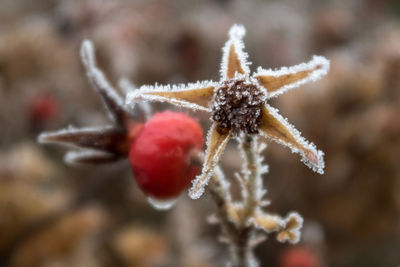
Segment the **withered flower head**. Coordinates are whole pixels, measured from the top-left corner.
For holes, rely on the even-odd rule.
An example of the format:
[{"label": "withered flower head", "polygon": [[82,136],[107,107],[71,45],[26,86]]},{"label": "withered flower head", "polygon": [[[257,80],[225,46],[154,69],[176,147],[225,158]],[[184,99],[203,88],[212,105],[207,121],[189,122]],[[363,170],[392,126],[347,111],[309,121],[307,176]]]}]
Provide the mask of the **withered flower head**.
[{"label": "withered flower head", "polygon": [[319,56],[314,56],[311,61],[290,67],[283,67],[277,70],[258,68],[256,72],[250,75],[249,64],[242,39],[245,34],[245,28],[240,25],[233,25],[229,32],[229,39],[223,48],[222,62],[220,72],[221,78],[219,82],[205,81],[185,85],[143,86],[138,90],[129,93],[127,99],[128,104],[136,103],[139,99],[168,102],[183,107],[210,112],[213,123],[208,133],[207,142],[207,148],[202,173],[193,181],[193,185],[189,193],[192,198],[198,198],[204,192],[204,188],[211,176],[222,152],[230,139],[240,133],[252,135],[257,134],[263,136],[288,147],[294,152],[300,154],[304,163],[318,173],[323,174],[324,165],[323,152],[316,149],[315,145],[306,141],[294,127],[288,123],[286,119],[279,115],[278,110],[267,104],[268,100],[310,81],[316,81],[328,73],[329,69],[329,62],[326,58]]},{"label": "withered flower head", "polygon": [[[86,40],[82,44],[80,53],[83,64],[86,70],[87,76],[93,88],[101,97],[111,119],[114,123],[111,125],[99,127],[95,127],[75,128],[71,127],[57,131],[43,133],[39,135],[38,140],[41,143],[52,143],[72,146],[81,150],[72,151],[68,152],[65,157],[65,161],[69,163],[82,163],[97,164],[113,162],[126,158],[129,153],[130,136],[135,130],[141,128],[142,123],[149,114],[148,106],[142,103],[135,107],[135,110],[128,110],[122,98],[112,86],[108,82],[101,70],[97,67],[95,57],[93,45],[90,41]],[[122,80],[121,86],[132,88],[126,81]]]}]

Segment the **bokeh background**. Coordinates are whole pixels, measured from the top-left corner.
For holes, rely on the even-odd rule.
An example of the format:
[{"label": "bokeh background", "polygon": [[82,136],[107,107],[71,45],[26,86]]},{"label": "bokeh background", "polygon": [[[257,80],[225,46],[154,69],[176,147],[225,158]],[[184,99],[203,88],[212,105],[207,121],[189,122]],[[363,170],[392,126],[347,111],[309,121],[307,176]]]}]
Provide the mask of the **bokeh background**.
[{"label": "bokeh background", "polygon": [[[109,123],[99,98],[89,86],[78,56],[79,46],[84,38],[92,39],[96,47],[99,64],[115,86],[120,77],[127,77],[137,84],[192,82],[207,79],[218,80],[221,48],[227,38],[227,31],[233,23],[245,24],[247,31],[245,43],[253,71],[258,65],[268,68],[292,65],[309,60],[313,54],[323,55],[331,60],[331,72],[323,79],[281,96],[270,103],[326,154],[326,174],[321,176],[309,170],[286,148],[270,143],[265,153],[266,162],[270,165],[270,173],[265,176],[267,197],[272,203],[266,210],[284,215],[295,209],[305,218],[302,241],[296,246],[277,243],[273,236],[255,250],[263,266],[293,267],[340,266],[400,266],[400,2],[395,0],[298,0],[294,1],[186,0],[173,1],[161,0],[110,1],[104,0],[0,0],[0,266],[185,266],[223,266],[227,259],[226,247],[217,241],[218,227],[207,223],[207,217],[216,211],[208,195],[194,202],[183,195],[174,209],[166,212],[156,211],[147,204],[145,196],[138,190],[127,162],[107,166],[69,167],[63,161],[64,148],[37,145],[36,138],[41,131],[54,130],[69,126],[95,126]],[[233,141],[223,156],[223,167],[230,176],[241,163]],[[206,130],[209,124],[206,114],[195,113],[182,109],[200,120]],[[156,110],[175,108],[167,105],[153,105]]]}]

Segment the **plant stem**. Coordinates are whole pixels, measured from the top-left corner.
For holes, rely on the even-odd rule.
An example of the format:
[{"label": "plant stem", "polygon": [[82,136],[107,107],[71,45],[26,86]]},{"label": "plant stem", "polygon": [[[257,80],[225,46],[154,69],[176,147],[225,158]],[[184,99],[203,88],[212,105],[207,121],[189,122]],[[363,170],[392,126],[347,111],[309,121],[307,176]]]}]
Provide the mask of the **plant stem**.
[{"label": "plant stem", "polygon": [[248,224],[248,220],[252,217],[259,207],[260,202],[262,197],[262,183],[260,166],[259,161],[259,154],[257,150],[258,144],[258,140],[256,136],[246,135],[241,141],[240,146],[243,152],[245,161],[243,169],[244,169],[246,185],[246,189],[244,192],[244,208],[245,214],[243,224]]},{"label": "plant stem", "polygon": [[258,148],[258,140],[256,136],[248,135],[241,135],[239,141],[239,148],[241,149],[244,159],[243,169],[242,194],[242,200],[240,214],[237,221],[233,221],[228,211],[229,207],[234,207],[230,196],[229,187],[221,186],[221,182],[224,182],[224,178],[215,174],[210,185],[210,191],[218,208],[218,214],[224,237],[229,241],[231,254],[232,266],[237,267],[252,267],[257,266],[257,261],[253,252],[254,247],[251,243],[255,233],[255,228],[250,222],[260,207],[262,195],[262,185],[260,159]]},{"label": "plant stem", "polygon": [[253,252],[253,248],[250,243],[254,235],[255,230],[253,225],[248,222],[254,217],[255,213],[259,208],[262,196],[261,192],[262,184],[258,151],[257,152],[258,140],[256,136],[248,135],[241,136],[239,145],[244,157],[243,172],[245,184],[244,185],[244,190],[242,190],[243,204],[243,215],[238,226],[238,231],[239,235],[237,240],[236,247],[238,258],[238,266],[243,267],[255,266],[257,261]]}]

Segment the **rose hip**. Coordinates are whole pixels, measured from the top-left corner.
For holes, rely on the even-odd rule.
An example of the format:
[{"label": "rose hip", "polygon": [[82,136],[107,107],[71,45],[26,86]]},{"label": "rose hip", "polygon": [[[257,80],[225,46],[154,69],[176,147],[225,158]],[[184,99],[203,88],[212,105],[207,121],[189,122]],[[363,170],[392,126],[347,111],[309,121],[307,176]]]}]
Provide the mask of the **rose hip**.
[{"label": "rose hip", "polygon": [[156,113],[150,120],[145,123],[143,127],[135,136],[130,149],[129,158],[136,181],[144,193],[150,197],[162,200],[172,199],[178,197],[188,186],[191,181],[199,173],[199,167],[195,156],[202,150],[203,142],[203,131],[199,124],[192,118],[182,113],[166,111],[161,113]]}]

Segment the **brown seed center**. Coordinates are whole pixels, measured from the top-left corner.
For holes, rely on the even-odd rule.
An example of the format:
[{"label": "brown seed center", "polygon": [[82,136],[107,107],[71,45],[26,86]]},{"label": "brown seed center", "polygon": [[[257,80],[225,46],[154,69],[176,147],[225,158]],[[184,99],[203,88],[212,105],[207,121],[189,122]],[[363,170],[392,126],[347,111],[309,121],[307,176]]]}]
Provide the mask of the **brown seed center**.
[{"label": "brown seed center", "polygon": [[265,100],[264,94],[253,84],[247,83],[243,80],[230,80],[225,82],[222,86],[217,89],[214,98],[214,104],[212,112],[212,118],[218,125],[217,131],[222,134],[226,133],[227,131],[232,130],[236,133],[241,131],[250,134],[258,133],[258,128],[261,122],[262,110]]}]

